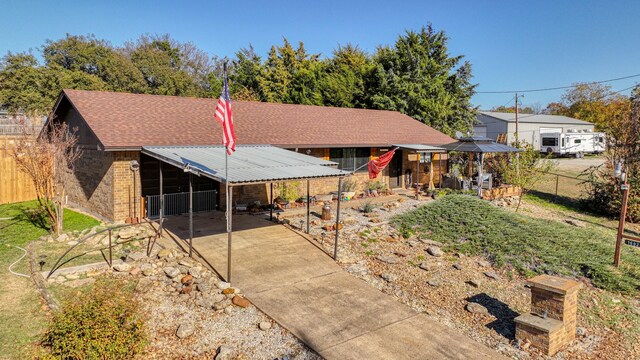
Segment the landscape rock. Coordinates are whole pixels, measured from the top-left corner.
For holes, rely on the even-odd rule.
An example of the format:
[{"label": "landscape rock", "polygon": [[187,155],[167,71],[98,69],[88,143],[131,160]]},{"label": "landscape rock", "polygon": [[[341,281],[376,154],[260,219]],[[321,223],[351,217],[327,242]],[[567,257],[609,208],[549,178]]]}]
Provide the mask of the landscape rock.
[{"label": "landscape rock", "polygon": [[491,265],[491,263],[485,260],[478,260],[477,262],[478,266],[483,267],[490,267]]},{"label": "landscape rock", "polygon": [[68,240],[67,245],[72,246],[74,246],[78,244],[78,241],[72,240],[73,241],[69,241]]},{"label": "landscape rock", "polygon": [[193,267],[189,269],[188,274],[194,277],[195,278],[200,278],[201,276],[199,268]]},{"label": "landscape rock", "polygon": [[119,263],[112,266],[115,271],[122,272],[127,272],[131,270],[131,265],[127,263]]},{"label": "landscape rock", "polygon": [[230,283],[222,281],[220,281],[217,285],[218,289],[223,290],[224,290],[230,287],[231,286]]},{"label": "landscape rock", "polygon": [[166,249],[162,249],[157,253],[158,258],[163,259],[168,257],[172,255],[172,251],[170,249],[164,248]]},{"label": "landscape rock", "polygon": [[452,266],[452,267],[457,270],[462,270],[462,268],[463,268],[461,264],[457,263]]},{"label": "landscape rock", "polygon": [[140,269],[143,275],[146,276],[151,276],[155,272],[153,267],[151,264],[145,263],[143,264],[141,264]]},{"label": "landscape rock", "polygon": [[180,291],[181,294],[190,294],[193,290],[193,285],[191,284],[183,287]]},{"label": "landscape rock", "polygon": [[436,241],[428,239],[420,239],[421,242],[426,245],[431,246],[442,247],[443,245],[443,243]]},{"label": "landscape rock", "polygon": [[151,287],[153,283],[151,280],[144,278],[140,280],[136,286],[135,290],[136,292],[145,293],[150,290]]},{"label": "landscape rock", "polygon": [[233,294],[235,293],[235,289],[230,287],[231,288],[227,288],[222,291],[222,294],[227,295]]},{"label": "landscape rock", "polygon": [[427,281],[427,284],[434,287],[439,287],[441,284],[442,283],[438,280],[435,279],[431,279]]},{"label": "landscape rock", "polygon": [[466,310],[472,313],[477,314],[485,315],[489,315],[489,312],[487,308],[482,305],[478,303],[472,302],[468,302],[465,307]]},{"label": "landscape rock", "polygon": [[193,276],[191,275],[186,275],[182,277],[180,281],[183,285],[189,285],[193,283]]},{"label": "landscape rock", "polygon": [[57,243],[58,242],[65,242],[69,240],[69,235],[65,233],[61,234],[56,238]]},{"label": "landscape rock", "polygon": [[177,268],[171,267],[166,267],[163,269],[166,275],[171,278],[175,278],[181,274],[179,270]]},{"label": "landscape rock", "polygon": [[269,330],[272,326],[271,322],[267,321],[263,321],[259,323],[259,329],[264,331]]},{"label": "landscape rock", "polygon": [[246,308],[250,306],[250,302],[246,299],[237,295],[232,298],[232,303],[237,306],[244,308]]},{"label": "landscape rock", "polygon": [[398,276],[390,273],[382,273],[381,276],[385,281],[390,282],[395,282],[398,278]]},{"label": "landscape rock", "polygon": [[129,262],[134,262],[139,261],[147,257],[145,252],[132,252],[127,255],[126,261]]},{"label": "landscape rock", "polygon": [[180,324],[176,331],[176,336],[181,339],[187,338],[195,332],[195,327],[191,324],[185,323],[181,323],[183,324]]},{"label": "landscape rock", "polygon": [[443,252],[439,247],[435,246],[429,246],[426,250],[428,254],[429,254],[435,257],[441,257],[443,254]]},{"label": "landscape rock", "polygon": [[487,271],[483,273],[485,274],[484,275],[494,280],[499,280],[500,278],[500,276],[496,273],[492,271]]},{"label": "landscape rock", "polygon": [[426,262],[421,262],[419,266],[420,268],[420,269],[428,271],[432,270],[434,266],[433,265],[433,264]]},{"label": "landscape rock", "polygon": [[583,327],[577,327],[576,330],[576,335],[580,337],[584,337],[587,336],[587,329]]},{"label": "landscape rock", "polygon": [[210,285],[206,283],[200,283],[196,285],[196,289],[201,292],[208,292],[210,289]]},{"label": "landscape rock", "polygon": [[128,227],[123,229],[118,232],[118,237],[121,239],[125,240],[133,238],[137,235],[138,231],[138,229],[134,227]]},{"label": "landscape rock", "polygon": [[359,263],[355,263],[357,264],[353,264],[346,268],[347,272],[357,275],[366,275],[368,271],[367,265]]},{"label": "landscape rock", "polygon": [[129,274],[133,276],[137,276],[140,275],[141,271],[139,267],[136,267],[132,269],[129,272]]},{"label": "landscape rock", "polygon": [[223,345],[218,348],[217,353],[214,359],[215,360],[228,360],[232,359],[233,353],[233,348],[227,345]]},{"label": "landscape rock", "polygon": [[382,262],[389,264],[396,264],[398,261],[397,257],[380,255],[376,257],[376,259]]},{"label": "landscape rock", "polygon": [[467,284],[473,287],[478,288],[480,284],[481,283],[477,280],[474,279],[466,281]]}]

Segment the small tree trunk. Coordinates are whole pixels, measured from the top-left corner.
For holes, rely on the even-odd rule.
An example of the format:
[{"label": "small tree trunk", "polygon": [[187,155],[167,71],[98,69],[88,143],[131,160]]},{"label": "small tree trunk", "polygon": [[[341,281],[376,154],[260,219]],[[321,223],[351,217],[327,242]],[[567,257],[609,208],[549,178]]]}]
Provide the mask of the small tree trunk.
[{"label": "small tree trunk", "polygon": [[522,188],[521,187],[519,199],[516,207],[515,212],[518,212],[519,208],[521,204],[522,199],[525,193],[524,189]]}]

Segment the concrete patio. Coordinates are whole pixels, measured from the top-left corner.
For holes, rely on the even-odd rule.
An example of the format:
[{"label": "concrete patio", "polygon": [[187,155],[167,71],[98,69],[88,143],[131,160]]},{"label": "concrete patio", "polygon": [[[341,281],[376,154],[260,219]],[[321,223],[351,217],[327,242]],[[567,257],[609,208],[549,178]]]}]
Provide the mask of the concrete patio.
[{"label": "concrete patio", "polygon": [[[327,359],[504,359],[502,355],[432,320],[345,272],[324,252],[292,230],[252,215],[234,215],[232,283],[241,290],[252,303]],[[226,276],[227,262],[227,237],[225,232],[224,213],[204,213],[194,215],[194,248],[221,274]],[[172,217],[165,224],[166,228],[183,239],[188,238],[188,217]]]}]

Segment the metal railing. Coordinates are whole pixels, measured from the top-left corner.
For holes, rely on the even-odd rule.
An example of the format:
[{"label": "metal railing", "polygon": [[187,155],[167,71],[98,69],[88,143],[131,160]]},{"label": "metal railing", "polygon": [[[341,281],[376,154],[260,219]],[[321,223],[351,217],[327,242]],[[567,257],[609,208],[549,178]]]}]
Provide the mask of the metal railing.
[{"label": "metal railing", "polygon": [[[164,200],[164,215],[178,215],[190,212],[189,211],[189,192],[182,192],[176,193],[163,194]],[[217,207],[217,190],[207,190],[205,191],[193,191],[193,211],[196,212],[215,211]],[[160,215],[159,211],[160,207],[160,195],[146,195],[146,216],[151,219],[158,218]]]},{"label": "metal railing", "polygon": [[[110,268],[113,267],[113,247],[134,241],[140,240],[136,237],[126,240],[113,242],[113,231],[142,224],[142,223],[138,224],[128,224],[115,226],[104,229],[94,233],[89,234],[77,240],[77,242],[68,249],[60,256],[46,276],[46,279],[48,279],[65,264],[79,257],[86,255],[86,254],[99,251]],[[89,239],[105,233],[105,231],[108,235],[108,245],[97,249],[92,249],[81,254],[72,257],[64,261],[62,261],[73,249],[84,243]],[[150,255],[156,242],[160,236],[160,228],[156,229],[149,220],[145,219],[145,221],[153,230],[155,234],[147,236],[146,256]],[[107,254],[103,253],[105,249],[109,252]]]},{"label": "metal railing", "polygon": [[[0,124],[0,136],[5,136],[22,135],[24,130],[22,126],[18,125],[10,125]],[[35,134],[39,133],[42,128],[42,126],[33,126],[28,129],[28,134]]]}]

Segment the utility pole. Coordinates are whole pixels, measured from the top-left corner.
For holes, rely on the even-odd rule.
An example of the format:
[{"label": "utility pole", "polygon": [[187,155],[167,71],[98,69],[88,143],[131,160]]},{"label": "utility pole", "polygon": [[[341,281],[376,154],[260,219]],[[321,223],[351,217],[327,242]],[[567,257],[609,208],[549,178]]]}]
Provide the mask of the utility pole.
[{"label": "utility pole", "polygon": [[519,124],[518,115],[519,111],[518,106],[518,93],[516,93],[515,96],[515,139],[516,145],[519,149]]}]

